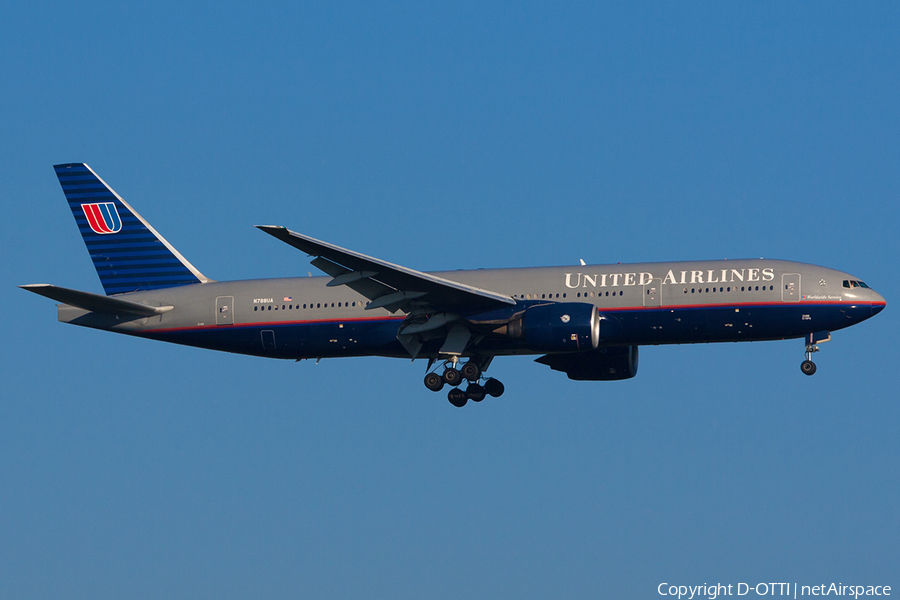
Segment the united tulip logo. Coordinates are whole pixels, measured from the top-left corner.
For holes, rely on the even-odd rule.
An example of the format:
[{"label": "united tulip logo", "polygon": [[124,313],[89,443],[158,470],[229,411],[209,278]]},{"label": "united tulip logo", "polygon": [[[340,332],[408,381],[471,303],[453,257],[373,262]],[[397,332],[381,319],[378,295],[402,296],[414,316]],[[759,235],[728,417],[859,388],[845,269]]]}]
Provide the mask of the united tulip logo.
[{"label": "united tulip logo", "polygon": [[122,227],[122,222],[114,203],[110,202],[100,203],[82,204],[81,206],[91,228],[95,233],[102,234],[113,234],[119,232]]}]

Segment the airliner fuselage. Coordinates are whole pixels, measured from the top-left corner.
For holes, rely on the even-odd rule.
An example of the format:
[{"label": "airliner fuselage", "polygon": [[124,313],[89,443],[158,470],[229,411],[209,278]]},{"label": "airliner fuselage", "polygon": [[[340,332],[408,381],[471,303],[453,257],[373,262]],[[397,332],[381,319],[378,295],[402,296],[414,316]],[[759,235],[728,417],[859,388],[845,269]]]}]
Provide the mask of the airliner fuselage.
[{"label": "airliner fuselage", "polygon": [[424,384],[434,392],[450,384],[449,400],[457,406],[503,392],[503,384],[483,376],[495,355],[540,355],[537,361],[578,380],[630,379],[637,371],[639,345],[650,345],[804,338],[807,349],[801,370],[809,376],[817,370],[810,356],[835,331],[866,320],[884,308],[885,299],[852,274],[820,266],[780,260],[754,259],[421,272],[323,242],[281,227],[259,226],[262,230],[313,257],[311,264],[329,276],[214,282],[200,273],[84,163],[56,165],[56,172],[107,295],[99,295],[41,283],[22,287],[59,301],[58,320],[68,323],[220,351],[283,359],[315,359],[346,356],[380,356],[422,359],[445,366],[442,373],[428,372]]},{"label": "airliner fuselage", "polygon": [[[778,260],[758,259],[554,267],[463,270],[432,273],[436,276],[509,295],[523,308],[554,302],[591,304],[601,315],[601,343],[616,346],[766,340],[800,338],[817,331],[835,331],[867,319],[885,306],[883,298],[850,274],[808,264]],[[155,316],[130,319],[112,318],[61,304],[58,320],[194,346],[267,357],[293,359],[351,356],[410,356],[396,338],[405,314],[393,314],[383,307],[366,311],[367,300],[347,288],[327,286],[328,276],[217,282],[127,294],[121,297],[147,304],[173,304],[177,309]],[[507,335],[493,334],[462,356],[488,352],[495,355],[544,354]],[[436,340],[418,356],[438,358],[441,339]]]}]

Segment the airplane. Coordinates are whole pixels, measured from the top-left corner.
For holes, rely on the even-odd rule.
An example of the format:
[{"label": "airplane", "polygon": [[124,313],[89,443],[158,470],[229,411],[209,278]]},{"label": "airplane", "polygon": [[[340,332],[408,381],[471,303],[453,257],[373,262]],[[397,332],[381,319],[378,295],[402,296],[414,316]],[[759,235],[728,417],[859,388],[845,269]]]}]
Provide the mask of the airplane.
[{"label": "airplane", "polygon": [[327,276],[215,282],[202,274],[85,163],[70,163],[53,166],[103,286],[105,295],[44,284],[22,285],[23,289],[56,300],[60,322],[179,344],[255,356],[293,360],[370,356],[428,360],[424,385],[436,393],[449,385],[448,400],[456,407],[503,394],[506,386],[485,374],[495,356],[540,355],[535,361],[578,381],[624,380],[636,376],[640,345],[804,339],[806,354],[800,369],[808,376],[817,372],[811,355],[836,331],[868,319],[884,309],[886,300],[856,276],[830,268],[782,260],[754,259],[595,265],[548,267],[421,272],[333,245],[279,226],[256,227],[312,257],[311,264]]}]

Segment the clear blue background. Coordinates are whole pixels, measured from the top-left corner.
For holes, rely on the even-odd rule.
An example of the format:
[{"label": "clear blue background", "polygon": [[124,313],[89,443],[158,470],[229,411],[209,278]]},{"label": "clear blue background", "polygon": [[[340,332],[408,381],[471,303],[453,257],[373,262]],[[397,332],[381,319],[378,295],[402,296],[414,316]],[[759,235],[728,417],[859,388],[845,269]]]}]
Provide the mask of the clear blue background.
[{"label": "clear blue background", "polygon": [[[2,400],[0,404],[0,598],[652,598],[659,583],[837,582],[900,587],[900,455],[897,374],[900,151],[900,6],[896,2],[537,4],[308,3],[124,2],[7,4],[0,22],[2,227]],[[253,229],[254,224],[276,224],[421,270],[765,256],[816,263],[852,272],[888,298],[885,312],[822,345],[815,378],[801,375],[802,341],[642,348],[639,377],[625,382],[578,383],[524,358],[497,358],[490,372],[507,383],[507,395],[459,410],[423,387],[424,364],[383,358],[282,362],[179,347],[57,324],[53,303],[15,288],[38,281],[102,292],[50,165],[86,161],[205,274],[217,280],[304,274],[312,270],[303,254]]]}]

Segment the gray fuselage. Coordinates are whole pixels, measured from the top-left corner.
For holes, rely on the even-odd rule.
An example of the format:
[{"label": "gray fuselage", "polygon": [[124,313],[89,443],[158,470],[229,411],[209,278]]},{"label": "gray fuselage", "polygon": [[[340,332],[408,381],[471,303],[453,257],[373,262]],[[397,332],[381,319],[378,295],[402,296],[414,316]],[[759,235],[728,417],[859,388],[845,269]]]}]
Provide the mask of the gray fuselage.
[{"label": "gray fuselage", "polygon": [[[463,270],[431,273],[442,278],[510,296],[523,306],[540,302],[589,303],[607,319],[601,344],[615,346],[798,338],[814,332],[838,330],[868,318],[885,306],[884,298],[848,273],[808,264],[778,260],[750,259],[552,267]],[[366,310],[367,300],[346,286],[327,287],[330,277],[303,277],[202,283],[117,296],[152,306],[175,306],[170,312],[148,317],[103,315],[64,305],[59,306],[59,321],[184,344],[246,354],[295,359],[340,356],[408,356],[395,337],[405,315],[380,308]],[[488,335],[478,346],[479,352],[494,355],[544,353],[499,335]],[[422,357],[437,357],[437,347],[427,347]]]}]

